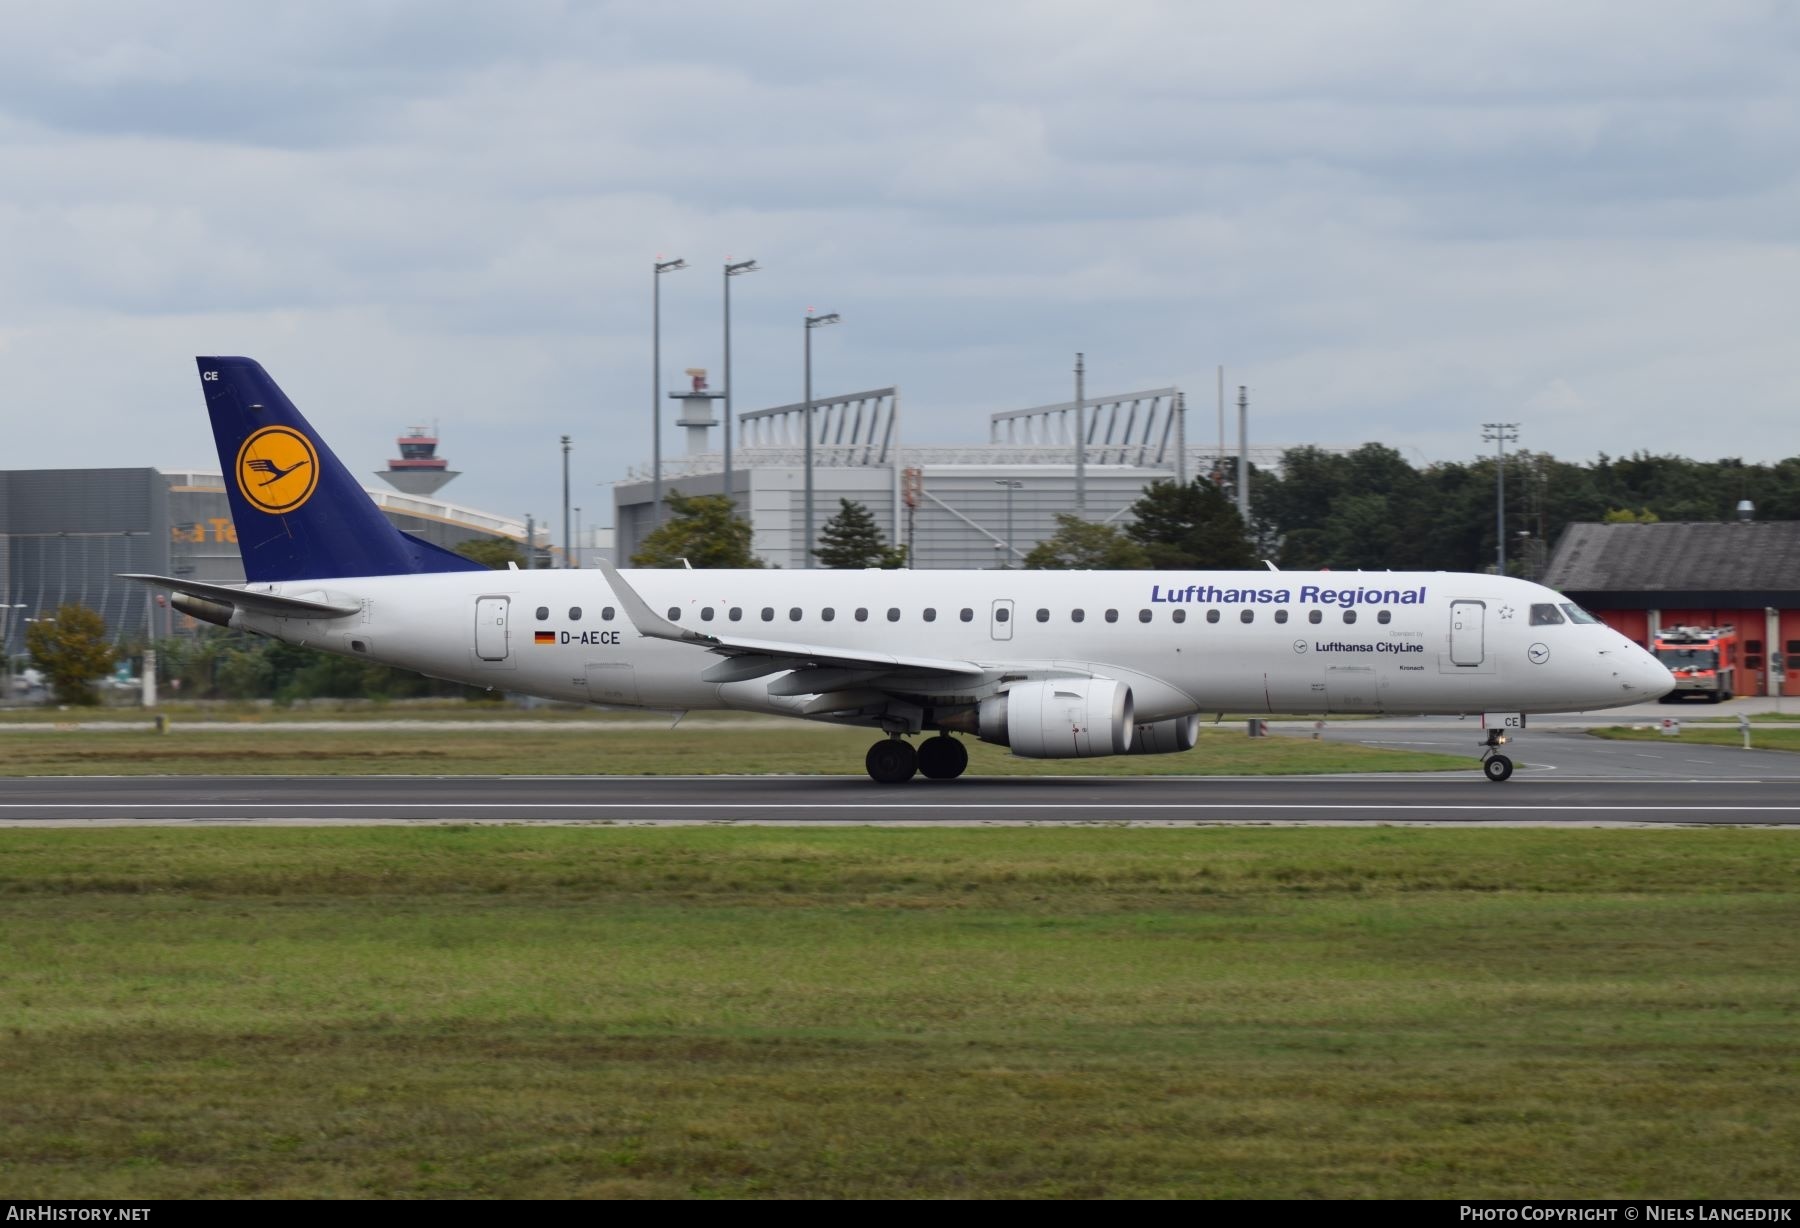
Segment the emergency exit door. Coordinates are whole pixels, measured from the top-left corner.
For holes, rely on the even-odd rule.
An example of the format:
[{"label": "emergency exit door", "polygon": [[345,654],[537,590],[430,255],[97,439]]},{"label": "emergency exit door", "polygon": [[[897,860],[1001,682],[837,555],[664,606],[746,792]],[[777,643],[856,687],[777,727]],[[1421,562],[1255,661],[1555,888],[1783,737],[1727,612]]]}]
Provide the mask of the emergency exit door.
[{"label": "emergency exit door", "polygon": [[1453,665],[1470,667],[1482,665],[1484,658],[1484,629],[1485,603],[1480,601],[1453,601],[1451,605],[1450,658]]},{"label": "emergency exit door", "polygon": [[504,597],[483,597],[477,599],[476,614],[475,641],[477,656],[485,661],[501,661],[507,659],[509,647],[508,613],[509,599]]}]

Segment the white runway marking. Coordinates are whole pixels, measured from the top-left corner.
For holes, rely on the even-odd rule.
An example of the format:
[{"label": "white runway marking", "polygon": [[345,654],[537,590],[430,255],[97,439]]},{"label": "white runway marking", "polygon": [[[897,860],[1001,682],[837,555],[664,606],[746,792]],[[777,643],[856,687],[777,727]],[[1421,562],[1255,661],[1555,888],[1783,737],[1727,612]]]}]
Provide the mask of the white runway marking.
[{"label": "white runway marking", "polygon": [[[1775,806],[1723,805],[1684,805],[1506,804],[1310,803],[1164,802],[1150,803],[1106,802],[950,803],[924,800],[914,802],[851,804],[855,810],[1008,811],[1278,811],[1341,812],[1442,811],[1569,813],[1800,814],[1800,804]],[[257,804],[272,810],[494,810],[564,812],[569,811],[648,810],[805,811],[846,809],[846,803],[660,802],[291,802],[268,801]],[[245,803],[60,802],[56,803],[0,803],[0,811],[107,811],[111,812],[243,810]]]}]

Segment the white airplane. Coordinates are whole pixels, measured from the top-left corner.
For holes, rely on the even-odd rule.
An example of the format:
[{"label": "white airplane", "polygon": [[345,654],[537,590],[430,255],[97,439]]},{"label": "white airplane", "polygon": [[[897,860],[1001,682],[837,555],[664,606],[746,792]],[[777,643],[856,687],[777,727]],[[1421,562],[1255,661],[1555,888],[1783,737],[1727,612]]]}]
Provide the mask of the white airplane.
[{"label": "white airplane", "polygon": [[458,682],[576,702],[661,709],[729,709],[867,727],[883,733],[866,754],[867,773],[880,783],[959,777],[967,765],[966,734],[1034,759],[1172,753],[1195,746],[1201,712],[1450,714],[1483,716],[1482,768],[1491,781],[1507,780],[1514,767],[1500,749],[1531,713],[1604,708],[1656,699],[1673,688],[1672,675],[1655,658],[1559,594],[1521,579],[1459,573],[653,570],[490,570],[394,528],[257,362],[233,356],[197,359],[248,578],[242,587],[144,575],[131,577],[172,591],[172,606],[205,621]]}]

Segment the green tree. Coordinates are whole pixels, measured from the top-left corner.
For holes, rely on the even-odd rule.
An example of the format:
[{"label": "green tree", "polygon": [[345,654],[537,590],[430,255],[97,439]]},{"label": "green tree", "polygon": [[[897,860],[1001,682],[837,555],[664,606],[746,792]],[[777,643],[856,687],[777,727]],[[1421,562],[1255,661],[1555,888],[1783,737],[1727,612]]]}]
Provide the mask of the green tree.
[{"label": "green tree", "polygon": [[1055,518],[1059,528],[1055,533],[1039,542],[1024,558],[1024,566],[1029,569],[1143,569],[1150,565],[1145,549],[1114,526],[1087,522],[1077,515],[1060,513]]},{"label": "green tree", "polygon": [[825,567],[835,569],[859,569],[873,567],[892,569],[905,565],[905,546],[893,548],[887,546],[869,509],[860,502],[840,498],[840,510],[822,526],[819,535],[821,543],[813,554]]},{"label": "green tree", "polygon": [[511,565],[523,566],[526,560],[520,543],[507,538],[497,537],[473,538],[455,546],[455,552],[490,569],[505,570]]},{"label": "green tree", "polygon": [[104,621],[100,614],[78,603],[66,603],[58,607],[53,618],[33,621],[26,628],[26,646],[36,664],[50,679],[55,698],[60,703],[85,706],[96,706],[100,699],[93,683],[108,673],[114,665],[115,654],[111,645],[106,642]]},{"label": "green tree", "polygon": [[1643,524],[1658,523],[1660,518],[1653,512],[1645,508],[1634,511],[1628,508],[1607,509],[1601,522],[1608,524],[1625,524],[1636,523]]},{"label": "green tree", "polygon": [[1168,481],[1153,482],[1130,510],[1133,520],[1124,533],[1142,548],[1152,566],[1211,569],[1233,569],[1254,568],[1258,561],[1239,512],[1216,485],[1196,478],[1184,486]]},{"label": "green tree", "polygon": [[665,498],[672,515],[648,535],[630,561],[640,567],[680,567],[684,559],[688,565],[697,568],[760,568],[764,564],[751,552],[752,528],[748,522],[736,514],[731,501],[724,495],[685,496],[672,489]]}]

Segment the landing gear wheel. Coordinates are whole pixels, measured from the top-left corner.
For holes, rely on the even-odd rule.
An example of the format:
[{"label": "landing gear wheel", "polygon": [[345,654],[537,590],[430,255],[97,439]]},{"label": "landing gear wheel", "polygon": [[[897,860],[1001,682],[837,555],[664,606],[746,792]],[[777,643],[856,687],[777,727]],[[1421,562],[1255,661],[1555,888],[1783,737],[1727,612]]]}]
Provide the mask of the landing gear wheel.
[{"label": "landing gear wheel", "polygon": [[1489,780],[1497,783],[1505,781],[1513,774],[1514,764],[1508,757],[1502,754],[1494,754],[1483,761],[1483,772]]},{"label": "landing gear wheel", "polygon": [[919,772],[927,778],[937,780],[948,780],[957,778],[965,771],[968,761],[967,749],[960,740],[944,735],[938,735],[924,741],[918,748],[917,759]]},{"label": "landing gear wheel", "polygon": [[868,751],[865,760],[865,767],[870,777],[878,783],[887,784],[904,783],[914,775],[918,765],[918,755],[910,744],[897,737],[876,742]]}]

